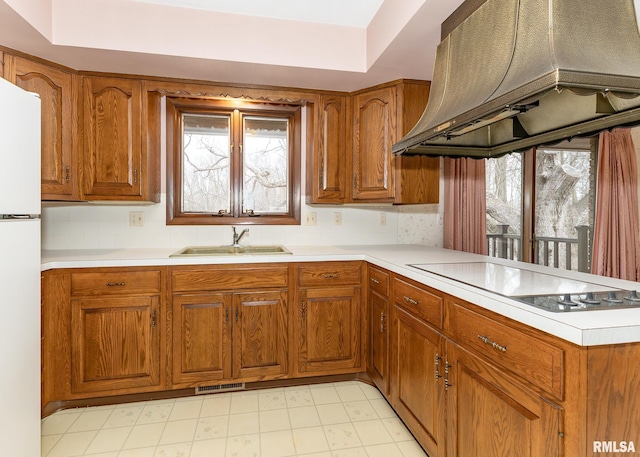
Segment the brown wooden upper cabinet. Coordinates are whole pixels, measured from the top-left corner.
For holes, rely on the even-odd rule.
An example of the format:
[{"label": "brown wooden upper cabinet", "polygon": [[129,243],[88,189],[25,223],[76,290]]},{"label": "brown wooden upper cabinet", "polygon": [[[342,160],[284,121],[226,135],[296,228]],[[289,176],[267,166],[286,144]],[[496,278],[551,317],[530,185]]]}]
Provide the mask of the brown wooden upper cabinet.
[{"label": "brown wooden upper cabinet", "polygon": [[37,93],[41,101],[41,186],[42,200],[80,200],[79,189],[80,178],[75,141],[77,134],[77,76],[61,68],[12,55],[6,55],[5,64],[5,78],[27,91]]},{"label": "brown wooden upper cabinet", "polygon": [[348,120],[349,100],[347,96],[331,95],[322,95],[318,104],[319,108],[316,112],[317,119],[316,132],[316,142],[307,159],[312,163],[307,167],[308,173],[307,182],[310,203],[344,203],[347,194],[346,190],[347,182]]},{"label": "brown wooden upper cabinet", "polygon": [[351,169],[352,173],[351,200],[355,202],[375,201],[399,204],[420,203],[438,203],[439,159],[418,156],[412,157],[395,157],[391,151],[392,145],[399,140],[412,128],[422,115],[428,99],[429,83],[424,81],[401,81],[396,83],[356,92],[353,97],[353,132]]},{"label": "brown wooden upper cabinet", "polygon": [[437,203],[439,198],[439,159],[421,156],[409,157],[394,157],[391,151],[392,145],[403,137],[415,124],[423,113],[428,97],[429,83],[425,81],[407,81],[403,80],[356,92],[348,96],[322,95],[316,113],[316,141],[309,157],[307,199],[308,203],[355,203],[372,202],[402,204]]},{"label": "brown wooden upper cabinet", "polygon": [[394,162],[391,147],[398,137],[396,130],[396,115],[397,108],[395,87],[387,87],[358,94],[354,98],[353,140],[352,161],[352,200],[393,200],[395,187]]},{"label": "brown wooden upper cabinet", "polygon": [[83,174],[83,196],[89,200],[128,200],[159,201],[159,191],[157,171],[158,160],[154,157],[158,152],[157,144],[158,137],[155,133],[159,127],[159,97],[153,94],[147,94],[143,89],[143,82],[139,80],[88,76],[82,76]]}]

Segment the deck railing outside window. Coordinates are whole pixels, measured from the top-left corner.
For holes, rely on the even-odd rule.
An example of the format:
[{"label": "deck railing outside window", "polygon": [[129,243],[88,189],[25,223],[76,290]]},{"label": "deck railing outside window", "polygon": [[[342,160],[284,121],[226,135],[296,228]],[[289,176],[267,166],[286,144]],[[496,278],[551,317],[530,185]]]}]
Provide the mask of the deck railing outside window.
[{"label": "deck railing outside window", "polygon": [[[540,237],[536,237],[534,241],[535,245],[534,258],[536,264],[584,272],[590,271],[589,226],[583,225],[576,227],[578,238]],[[508,234],[509,225],[501,224],[497,226],[500,233],[486,235],[487,241],[487,252],[489,256],[512,260],[522,260],[522,238],[520,234]]]}]

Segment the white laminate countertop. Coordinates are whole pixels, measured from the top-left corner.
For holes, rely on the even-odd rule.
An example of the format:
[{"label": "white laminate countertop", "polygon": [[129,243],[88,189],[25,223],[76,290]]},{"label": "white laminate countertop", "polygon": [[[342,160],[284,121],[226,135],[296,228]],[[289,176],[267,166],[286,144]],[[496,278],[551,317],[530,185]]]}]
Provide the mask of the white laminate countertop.
[{"label": "white laminate countertop", "polygon": [[598,283],[581,281],[557,275],[563,270],[554,270],[553,274],[543,273],[499,264],[493,262],[471,262],[432,264],[418,264],[413,266],[422,270],[462,282],[491,292],[510,297],[523,297],[537,295],[583,294],[591,292],[607,292],[618,290]]},{"label": "white laminate countertop", "polygon": [[[240,255],[172,258],[168,256],[181,248],[90,250],[59,250],[42,252],[42,271],[53,269],[66,268],[216,264],[280,262],[300,262],[346,260],[363,260],[510,318],[578,345],[589,346],[635,342],[640,342],[640,308],[554,313],[542,310],[490,291],[491,287],[524,291],[545,289],[545,293],[562,293],[561,284],[593,283],[606,288],[640,290],[640,283],[615,279],[455,251],[418,245],[362,245],[358,246],[285,246],[291,251],[292,255]],[[483,282],[482,277],[491,277],[479,273],[478,267],[464,266],[471,263],[479,264],[488,263],[508,268],[497,268],[503,272],[515,268],[526,271],[518,277],[519,284],[513,283],[514,279],[505,277],[494,279],[493,285]],[[430,263],[434,269],[463,271],[467,269],[473,284],[464,283],[410,266],[418,264],[424,267]],[[548,275],[552,275],[556,279],[548,281]],[[505,285],[504,281],[511,281],[512,285]]]}]

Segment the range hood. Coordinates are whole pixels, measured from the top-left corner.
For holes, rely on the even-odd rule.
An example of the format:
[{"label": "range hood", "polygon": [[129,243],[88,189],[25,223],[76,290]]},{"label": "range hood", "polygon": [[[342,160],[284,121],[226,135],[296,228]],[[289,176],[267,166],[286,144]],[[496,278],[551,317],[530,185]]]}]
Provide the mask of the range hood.
[{"label": "range hood", "polygon": [[444,37],[438,47],[430,96],[425,112],[414,128],[391,149],[396,154],[419,154],[454,157],[492,157],[525,150],[537,145],[550,144],[578,136],[587,136],[616,126],[640,124],[640,33],[639,28],[640,0],[592,0],[486,0]]}]

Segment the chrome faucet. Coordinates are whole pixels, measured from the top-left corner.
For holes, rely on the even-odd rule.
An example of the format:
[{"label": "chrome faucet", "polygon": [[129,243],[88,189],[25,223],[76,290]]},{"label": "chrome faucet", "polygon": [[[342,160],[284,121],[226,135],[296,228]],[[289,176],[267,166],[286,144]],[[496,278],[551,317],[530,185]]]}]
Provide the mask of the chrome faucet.
[{"label": "chrome faucet", "polygon": [[232,226],[233,234],[233,243],[231,246],[235,247],[239,246],[239,243],[242,238],[245,234],[249,232],[249,229],[245,229],[238,235],[237,231],[235,226]]}]

